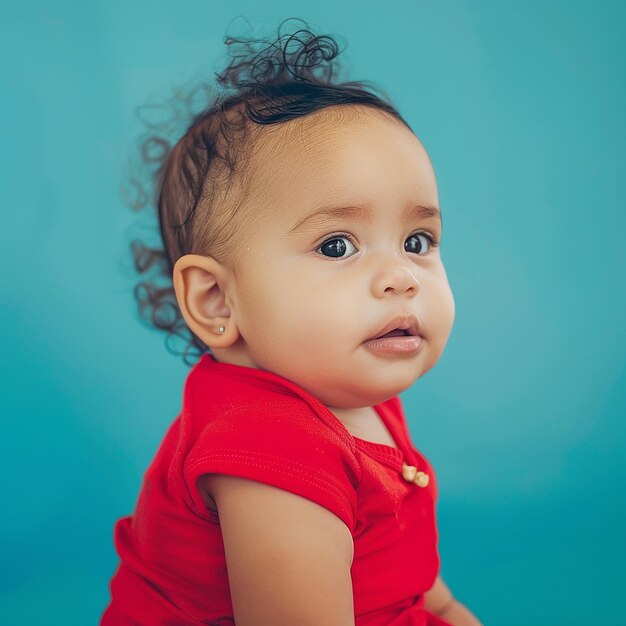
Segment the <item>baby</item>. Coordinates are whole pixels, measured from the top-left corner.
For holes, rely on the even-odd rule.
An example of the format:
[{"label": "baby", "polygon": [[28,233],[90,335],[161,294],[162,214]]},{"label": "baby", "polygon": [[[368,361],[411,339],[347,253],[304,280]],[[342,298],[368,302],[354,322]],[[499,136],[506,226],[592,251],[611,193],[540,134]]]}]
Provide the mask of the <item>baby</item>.
[{"label": "baby", "polygon": [[181,412],[170,427],[145,476],[134,513],[116,523],[115,544],[121,562],[111,582],[111,600],[101,624],[236,624],[240,626],[356,626],[480,625],[471,612],[455,599],[439,575],[435,513],[437,490],[433,469],[411,440],[399,395],[436,364],[447,343],[454,321],[454,301],[441,257],[442,224],[435,174],[424,147],[392,104],[360,83],[332,82],[336,41],[304,29],[278,39],[256,54],[250,41],[217,80],[235,92],[206,105],[179,141],[164,153],[157,179],[157,201],[163,250],[151,250],[153,266],[160,259],[171,289],[151,290],[147,299],[156,311],[169,297],[176,305],[176,319],[156,324],[176,335],[186,327],[200,356],[186,379]]}]

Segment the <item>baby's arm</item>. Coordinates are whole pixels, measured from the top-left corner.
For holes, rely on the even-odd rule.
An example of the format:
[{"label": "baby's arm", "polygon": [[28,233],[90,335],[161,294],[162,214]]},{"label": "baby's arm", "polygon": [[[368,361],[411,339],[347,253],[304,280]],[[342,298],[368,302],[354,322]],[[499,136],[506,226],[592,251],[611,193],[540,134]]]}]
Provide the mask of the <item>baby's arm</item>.
[{"label": "baby's arm", "polygon": [[454,626],[483,626],[476,617],[463,605],[455,600],[450,590],[444,582],[440,575],[438,576],[432,588],[425,593],[424,605],[427,610],[444,619]]},{"label": "baby's arm", "polygon": [[208,474],[200,478],[197,485],[216,502],[222,532],[234,615],[237,626],[331,626],[354,626],[354,617],[351,572],[353,545],[351,534],[345,523],[327,509],[305,498],[264,483],[228,475]]}]

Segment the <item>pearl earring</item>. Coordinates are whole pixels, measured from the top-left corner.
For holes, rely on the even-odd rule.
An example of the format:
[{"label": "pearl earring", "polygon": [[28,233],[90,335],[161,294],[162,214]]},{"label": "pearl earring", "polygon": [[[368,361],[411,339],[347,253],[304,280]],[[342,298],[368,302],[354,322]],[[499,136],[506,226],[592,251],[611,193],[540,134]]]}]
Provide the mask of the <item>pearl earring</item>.
[{"label": "pearl earring", "polygon": [[218,332],[222,333],[225,332],[225,328],[224,326],[220,326],[218,329]]}]

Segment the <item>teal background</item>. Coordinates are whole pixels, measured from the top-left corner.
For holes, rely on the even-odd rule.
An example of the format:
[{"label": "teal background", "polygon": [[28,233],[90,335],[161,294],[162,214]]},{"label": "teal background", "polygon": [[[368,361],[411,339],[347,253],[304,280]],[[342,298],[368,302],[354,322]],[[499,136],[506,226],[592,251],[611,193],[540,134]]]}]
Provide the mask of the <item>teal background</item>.
[{"label": "teal background", "polygon": [[96,623],[108,600],[108,582],[118,561],[111,544],[114,520],[132,511],[143,474],[166,429],[179,410],[186,366],[165,349],[162,336],[139,323],[131,290],[135,282],[127,246],[141,219],[124,205],[119,191],[139,128],[134,109],[204,71],[223,67],[225,34],[240,34],[241,15],[250,21],[256,34],[273,34],[278,21],[293,16],[307,20],[316,33],[338,34],[349,45],[341,56],[351,79],[370,79],[384,88],[425,144],[437,172],[444,223],[442,253],[456,302],[456,323],[441,362],[403,395],[413,439],[438,470],[441,573],[456,595],[489,626],[626,624],[623,607],[626,517],[624,275],[625,3],[580,1],[429,1],[288,3],[164,1],[55,2],[3,2],[0,9],[0,186],[2,270],[0,274],[2,514],[0,521],[0,623],[78,626]]}]

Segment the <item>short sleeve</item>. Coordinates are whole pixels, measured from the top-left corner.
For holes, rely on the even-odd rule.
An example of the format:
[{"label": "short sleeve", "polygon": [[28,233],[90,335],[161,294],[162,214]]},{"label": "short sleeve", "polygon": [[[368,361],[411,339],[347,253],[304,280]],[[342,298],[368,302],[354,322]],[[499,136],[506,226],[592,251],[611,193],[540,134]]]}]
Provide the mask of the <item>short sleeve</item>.
[{"label": "short sleeve", "polygon": [[291,399],[258,404],[252,411],[249,406],[239,410],[231,410],[206,424],[186,457],[183,468],[184,479],[197,511],[207,511],[196,486],[198,478],[206,473],[221,473],[256,480],[291,492],[313,501],[334,513],[353,531],[356,518],[356,491],[360,474],[360,469],[353,449],[347,440],[329,426],[302,399]]}]

